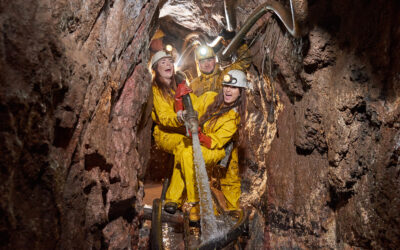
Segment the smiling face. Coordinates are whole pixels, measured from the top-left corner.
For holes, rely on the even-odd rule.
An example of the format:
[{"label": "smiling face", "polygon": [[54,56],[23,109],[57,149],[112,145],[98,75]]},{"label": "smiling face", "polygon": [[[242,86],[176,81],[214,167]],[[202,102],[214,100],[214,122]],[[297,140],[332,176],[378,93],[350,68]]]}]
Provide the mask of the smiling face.
[{"label": "smiling face", "polygon": [[214,58],[210,58],[204,59],[199,61],[199,68],[202,73],[207,74],[211,74],[214,70],[216,62],[215,56]]},{"label": "smiling face", "polygon": [[174,73],[174,68],[173,59],[169,57],[167,57],[160,59],[157,63],[157,67],[156,69],[161,78],[163,78],[167,80],[172,78],[172,77]]},{"label": "smiling face", "polygon": [[233,103],[239,98],[240,94],[240,89],[237,87],[230,86],[228,85],[224,85],[223,88],[224,99],[224,103],[227,105],[231,105]]}]

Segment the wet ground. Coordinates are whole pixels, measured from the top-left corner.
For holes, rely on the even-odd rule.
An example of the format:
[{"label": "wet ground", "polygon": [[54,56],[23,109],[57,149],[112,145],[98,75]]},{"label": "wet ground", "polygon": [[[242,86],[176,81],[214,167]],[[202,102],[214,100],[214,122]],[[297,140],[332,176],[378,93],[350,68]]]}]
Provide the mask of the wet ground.
[{"label": "wet ground", "polygon": [[[183,237],[184,232],[183,230],[183,226],[174,225],[169,223],[162,223],[163,249],[173,250],[184,249],[185,245]],[[149,182],[144,185],[145,196],[144,197],[144,204],[152,206],[154,199],[161,197],[162,187],[162,183],[153,182]],[[196,227],[189,227],[188,243],[191,247],[200,244],[200,240],[201,236],[200,232],[200,228]],[[218,216],[217,224],[220,231],[226,231],[233,226],[234,222],[230,218],[222,217]],[[142,239],[149,238],[150,236],[151,224],[151,220],[146,220],[144,223],[140,234]],[[217,199],[223,200],[222,193],[216,192],[217,196]],[[232,246],[225,248],[230,250]],[[146,243],[143,245],[147,245]]]},{"label": "wet ground", "polygon": [[[167,223],[163,223],[162,226],[163,245],[163,249],[169,250],[173,250],[184,249],[183,232],[183,228],[181,227],[173,226]],[[152,206],[154,199],[161,197],[162,187],[162,183],[151,182],[149,183],[145,183],[144,188],[145,193],[144,200],[144,204]],[[143,226],[143,227],[148,229],[143,231],[141,237],[149,236],[151,225],[151,221],[146,221]],[[144,236],[143,234],[148,234]]]}]

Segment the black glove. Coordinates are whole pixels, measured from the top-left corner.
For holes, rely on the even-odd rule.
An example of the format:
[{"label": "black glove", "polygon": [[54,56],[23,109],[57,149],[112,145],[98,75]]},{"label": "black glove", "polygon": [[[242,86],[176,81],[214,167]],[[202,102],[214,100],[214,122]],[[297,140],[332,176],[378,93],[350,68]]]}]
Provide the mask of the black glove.
[{"label": "black glove", "polygon": [[175,74],[175,80],[176,84],[179,84],[186,80],[186,76],[183,72],[179,71],[178,70]]},{"label": "black glove", "polygon": [[224,28],[223,28],[219,35],[220,36],[222,36],[225,41],[230,40],[235,37],[236,33],[235,31],[228,31]]}]

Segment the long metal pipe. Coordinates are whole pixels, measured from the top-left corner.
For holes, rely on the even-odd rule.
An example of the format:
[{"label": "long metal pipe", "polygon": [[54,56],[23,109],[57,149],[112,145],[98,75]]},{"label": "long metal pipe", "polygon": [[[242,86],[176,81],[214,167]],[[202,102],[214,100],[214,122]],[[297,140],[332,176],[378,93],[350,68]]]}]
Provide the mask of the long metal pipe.
[{"label": "long metal pipe", "polygon": [[162,222],[161,216],[162,214],[162,203],[161,199],[154,199],[153,202],[152,218],[151,237],[151,249],[154,250],[162,250]]},{"label": "long metal pipe", "polygon": [[208,43],[207,42],[207,46],[214,48],[223,38],[223,37],[219,35],[219,36],[216,37],[212,42]]},{"label": "long metal pipe", "polygon": [[181,66],[182,62],[185,62],[187,57],[188,57],[195,48],[195,44],[192,43],[192,44],[183,50],[183,52],[179,58],[178,59],[176,65],[179,68]]},{"label": "long metal pipe", "polygon": [[191,41],[193,40],[197,40],[201,42],[202,44],[208,42],[208,38],[203,34],[199,32],[192,32],[185,36],[184,41],[184,43],[182,47],[183,49],[187,47],[189,43],[193,42]]},{"label": "long metal pipe", "polygon": [[282,22],[290,34],[295,37],[300,37],[301,35],[300,29],[298,24],[295,18],[295,14],[293,6],[292,0],[290,0],[290,12],[280,3],[276,1],[269,1],[259,6],[248,18],[240,30],[227,47],[223,51],[220,56],[224,61],[231,56],[237,49],[240,45],[243,39],[247,33],[256,22],[260,18],[268,11],[272,11]]},{"label": "long metal pipe", "polygon": [[182,47],[182,53],[178,59],[176,65],[178,68],[182,64],[194,49],[196,45],[200,44],[204,44],[208,42],[204,36],[205,35],[198,32],[192,32],[185,37],[183,46]]},{"label": "long metal pipe", "polygon": [[165,199],[166,193],[169,186],[169,178],[166,178],[163,183],[162,191],[161,196],[161,200],[164,201]]},{"label": "long metal pipe", "polygon": [[236,14],[235,10],[236,6],[236,0],[224,0],[224,9],[226,21],[226,29],[231,32],[236,30]]}]

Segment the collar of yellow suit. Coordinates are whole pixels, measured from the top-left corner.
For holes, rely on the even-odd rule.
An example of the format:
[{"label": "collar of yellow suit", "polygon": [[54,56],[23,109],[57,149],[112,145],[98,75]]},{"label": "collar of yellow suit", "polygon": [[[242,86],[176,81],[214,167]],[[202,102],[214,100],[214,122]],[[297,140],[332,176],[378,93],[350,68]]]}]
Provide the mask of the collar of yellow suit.
[{"label": "collar of yellow suit", "polygon": [[220,66],[217,62],[215,65],[214,71],[213,72],[209,74],[204,74],[206,73],[201,72],[200,78],[202,79],[200,80],[206,80],[216,77],[214,76],[218,76],[221,73]]}]

